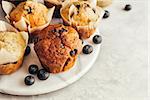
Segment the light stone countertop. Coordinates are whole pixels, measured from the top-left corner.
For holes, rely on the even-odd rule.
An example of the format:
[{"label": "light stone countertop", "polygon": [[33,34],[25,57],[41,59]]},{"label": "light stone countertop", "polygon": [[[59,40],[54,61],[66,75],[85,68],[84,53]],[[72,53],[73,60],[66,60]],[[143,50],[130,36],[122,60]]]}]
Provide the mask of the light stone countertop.
[{"label": "light stone countertop", "polygon": [[[52,93],[36,96],[31,96],[25,97],[19,96],[15,96],[0,94],[0,100],[148,100],[147,96],[148,88],[148,50],[148,30],[148,0],[114,0],[113,4],[108,8],[111,14],[109,18],[102,21],[100,27],[100,31],[103,37],[103,42],[99,56],[92,68],[88,73],[79,80],[73,84],[65,88]],[[128,3],[132,5],[132,10],[128,12],[122,10],[123,6]]]}]

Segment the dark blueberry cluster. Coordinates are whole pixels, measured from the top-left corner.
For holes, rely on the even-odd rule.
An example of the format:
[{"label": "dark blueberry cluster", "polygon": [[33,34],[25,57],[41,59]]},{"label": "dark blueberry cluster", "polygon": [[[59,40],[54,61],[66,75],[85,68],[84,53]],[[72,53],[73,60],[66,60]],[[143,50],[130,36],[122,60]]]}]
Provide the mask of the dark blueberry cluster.
[{"label": "dark blueberry cluster", "polygon": [[40,80],[44,80],[48,79],[49,75],[50,75],[49,72],[48,73],[45,69],[41,69],[39,70],[37,65],[33,64],[29,66],[28,70],[30,74],[33,74],[31,75],[26,76],[24,80],[25,84],[29,86],[34,84],[35,83],[35,79],[33,75],[37,75],[38,79]]},{"label": "dark blueberry cluster", "polygon": [[[82,50],[83,53],[85,54],[89,54],[93,52],[93,47],[90,45],[88,44],[84,46]],[[93,43],[96,44],[101,44],[102,40],[102,37],[99,35],[95,35],[93,38]]]},{"label": "dark blueberry cluster", "polygon": [[64,28],[62,28],[58,30],[54,28],[54,29],[50,31],[53,33],[61,33],[66,32],[68,31]]}]

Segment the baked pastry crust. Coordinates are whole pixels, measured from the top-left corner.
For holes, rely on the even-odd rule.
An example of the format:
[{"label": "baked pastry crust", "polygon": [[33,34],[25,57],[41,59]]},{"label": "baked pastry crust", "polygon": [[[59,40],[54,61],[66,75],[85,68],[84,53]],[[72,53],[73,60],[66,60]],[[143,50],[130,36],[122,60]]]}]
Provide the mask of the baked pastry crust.
[{"label": "baked pastry crust", "polygon": [[[44,68],[48,70],[49,72],[53,73],[57,73],[62,72],[68,70],[73,67],[74,64],[76,60],[78,55],[81,51],[82,47],[82,42],[79,38],[77,31],[70,26],[64,26],[60,24],[55,24],[57,25],[50,25],[46,28],[39,32],[42,34],[38,34],[37,39],[37,40],[35,43],[35,44],[34,48],[38,56],[40,61]],[[75,54],[73,55],[69,54],[73,51],[74,52],[75,50]]]}]

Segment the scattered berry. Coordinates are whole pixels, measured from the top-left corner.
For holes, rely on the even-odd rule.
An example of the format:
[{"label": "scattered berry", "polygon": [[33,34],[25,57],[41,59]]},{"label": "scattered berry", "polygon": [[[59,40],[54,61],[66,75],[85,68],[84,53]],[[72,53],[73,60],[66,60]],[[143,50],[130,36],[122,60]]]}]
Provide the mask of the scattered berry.
[{"label": "scattered berry", "polygon": [[77,49],[73,49],[75,50],[70,51],[70,55],[73,56],[75,56],[77,53]]},{"label": "scattered berry", "polygon": [[105,12],[103,16],[104,19],[109,17],[110,15],[109,11],[105,10]]},{"label": "scattered berry", "polygon": [[102,41],[102,37],[99,35],[95,35],[93,38],[93,42],[96,44],[100,44]]},{"label": "scattered berry", "polygon": [[29,86],[33,84],[34,84],[35,80],[35,78],[33,76],[29,75],[30,76],[26,76],[24,80],[25,84]]},{"label": "scattered berry", "polygon": [[132,9],[132,6],[129,4],[125,5],[125,6],[124,10],[128,11]]},{"label": "scattered berry", "polygon": [[37,74],[38,70],[38,66],[34,64],[30,65],[28,70],[30,74],[34,74],[33,75]]},{"label": "scattered berry", "polygon": [[28,46],[27,45],[25,52],[25,56],[29,55],[31,51],[31,48]]},{"label": "scattered berry", "polygon": [[41,80],[45,80],[49,77],[49,73],[44,69],[40,69],[37,74],[38,79]]},{"label": "scattered berry", "polygon": [[94,48],[90,45],[85,45],[83,48],[82,52],[85,54],[88,54],[92,53],[93,49]]}]

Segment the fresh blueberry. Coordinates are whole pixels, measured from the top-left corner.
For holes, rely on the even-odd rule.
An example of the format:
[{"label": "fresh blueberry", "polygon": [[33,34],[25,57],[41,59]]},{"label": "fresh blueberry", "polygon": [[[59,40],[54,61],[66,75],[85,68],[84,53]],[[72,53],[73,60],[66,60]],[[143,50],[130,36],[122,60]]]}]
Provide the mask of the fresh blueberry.
[{"label": "fresh blueberry", "polygon": [[82,44],[84,44],[84,40],[82,40]]},{"label": "fresh blueberry", "polygon": [[96,44],[100,44],[102,41],[102,37],[99,35],[95,35],[93,38],[93,42]]},{"label": "fresh blueberry", "polygon": [[37,74],[38,70],[38,66],[34,64],[33,64],[31,65],[30,65],[28,69],[29,73],[34,75]]},{"label": "fresh blueberry", "polygon": [[82,51],[84,54],[88,54],[92,53],[93,49],[94,48],[90,45],[85,45],[82,50]]},{"label": "fresh blueberry", "polygon": [[103,18],[108,18],[110,15],[109,11],[105,10],[105,14],[104,12]]},{"label": "fresh blueberry", "polygon": [[128,11],[132,9],[132,6],[129,4],[125,5],[125,6],[124,10]]},{"label": "fresh blueberry", "polygon": [[70,55],[73,56],[75,56],[76,55],[78,50],[77,49],[73,49],[75,50],[70,51]]},{"label": "fresh blueberry", "polygon": [[31,51],[31,48],[28,46],[27,45],[25,52],[25,56],[29,55]]},{"label": "fresh blueberry", "polygon": [[29,86],[33,84],[34,84],[35,80],[35,78],[33,76],[29,75],[30,76],[26,76],[24,80],[25,84]]},{"label": "fresh blueberry", "polygon": [[45,80],[49,77],[49,73],[44,69],[40,69],[37,74],[38,79],[41,80]]}]

